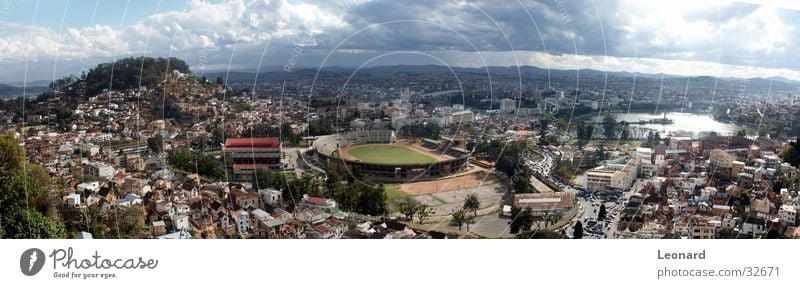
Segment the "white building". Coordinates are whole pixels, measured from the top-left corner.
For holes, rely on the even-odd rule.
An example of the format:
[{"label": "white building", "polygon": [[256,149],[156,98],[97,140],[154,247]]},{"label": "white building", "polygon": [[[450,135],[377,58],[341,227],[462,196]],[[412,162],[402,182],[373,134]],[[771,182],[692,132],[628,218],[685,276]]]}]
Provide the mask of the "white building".
[{"label": "white building", "polygon": [[798,218],[797,207],[791,205],[784,204],[780,208],[778,215],[784,225],[793,226],[797,226]]},{"label": "white building", "polygon": [[76,192],[82,193],[86,191],[95,192],[99,191],[100,185],[99,181],[94,181],[92,182],[87,182],[81,183],[76,186]]},{"label": "white building", "polygon": [[601,190],[609,188],[616,189],[629,189],[638,175],[638,160],[634,158],[629,160],[624,164],[608,164],[602,167],[593,169],[586,172],[587,180],[587,188],[591,190]]},{"label": "white building", "polygon": [[250,219],[248,211],[240,210],[233,213],[233,219],[237,229],[240,233],[247,233],[250,229]]},{"label": "white building", "polygon": [[88,163],[85,167],[87,173],[95,177],[108,178],[113,177],[114,173],[114,167],[110,165],[102,163]]},{"label": "white building", "polygon": [[173,228],[177,231],[181,231],[189,229],[189,217],[186,215],[178,215],[173,217],[172,222],[173,220]]},{"label": "white building", "polygon": [[79,207],[81,204],[81,198],[79,194],[73,193],[71,194],[69,194],[66,198],[67,205],[71,207]]},{"label": "white building", "polygon": [[741,229],[740,234],[756,235],[761,234],[765,232],[765,223],[764,219],[760,218],[748,217],[744,222]]},{"label": "white building", "polygon": [[475,120],[475,116],[473,112],[469,110],[465,110],[461,111],[453,112],[450,116],[448,121],[450,125],[451,124],[457,125],[460,123],[462,124],[469,123],[473,122]]},{"label": "white building", "polygon": [[514,100],[509,98],[504,98],[500,100],[500,111],[503,113],[513,113],[516,108],[516,104]]},{"label": "white building", "polygon": [[273,189],[262,189],[258,191],[258,192],[262,202],[271,206],[277,206],[282,200],[282,195],[281,191]]}]

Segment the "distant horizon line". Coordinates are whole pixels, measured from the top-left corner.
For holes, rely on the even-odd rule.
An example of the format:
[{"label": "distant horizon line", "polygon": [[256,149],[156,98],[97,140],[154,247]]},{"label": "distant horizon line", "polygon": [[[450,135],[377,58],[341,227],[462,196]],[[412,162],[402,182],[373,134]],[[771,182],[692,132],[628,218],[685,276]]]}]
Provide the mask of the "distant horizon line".
[{"label": "distant horizon line", "polygon": [[[361,67],[362,70],[367,69],[383,67],[398,67],[402,66],[413,67],[420,67],[424,66],[435,67],[446,67],[454,69],[480,69],[503,68],[513,69],[516,68],[534,68],[549,71],[567,71],[565,72],[591,71],[609,74],[634,74],[632,75],[663,76],[673,78],[706,77],[718,79],[735,79],[746,80],[759,79],[775,81],[775,80],[792,82],[792,84],[800,84],[800,80],[796,80],[781,76],[755,77],[742,77],[730,76],[724,77],[699,74],[690,75],[686,74],[652,73],[635,71],[619,70],[606,70],[591,68],[582,68],[564,69],[543,67],[535,65],[510,65],[506,66],[500,65],[494,65],[473,67],[467,66],[458,66],[434,64],[393,64],[391,65],[378,65]],[[285,71],[282,65],[263,65],[269,69],[217,69],[205,70],[199,73],[193,69],[192,74],[198,76],[202,76],[206,74],[225,73],[249,73],[253,74],[281,72],[290,73],[300,70],[312,70],[337,68],[348,69],[355,69],[359,67],[344,66],[340,65],[318,66],[297,66],[292,68],[292,72]],[[25,80],[6,81],[0,82],[0,85],[5,85],[17,87],[21,87],[26,83],[48,82],[48,84],[54,81],[50,79]],[[189,65],[190,69],[198,67]],[[45,87],[43,86],[26,86],[29,87]],[[78,75],[76,74],[67,74],[64,76],[71,75]]]}]

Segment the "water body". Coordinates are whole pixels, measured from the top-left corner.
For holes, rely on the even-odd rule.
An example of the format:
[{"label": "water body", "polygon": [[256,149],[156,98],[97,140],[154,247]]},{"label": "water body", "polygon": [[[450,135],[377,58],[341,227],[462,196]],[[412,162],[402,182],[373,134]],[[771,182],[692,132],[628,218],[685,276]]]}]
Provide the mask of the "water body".
[{"label": "water body", "polygon": [[[714,120],[711,114],[697,113],[668,112],[666,117],[674,121],[672,124],[629,124],[634,128],[647,129],[657,131],[662,135],[685,136],[697,138],[711,132],[715,132],[719,135],[732,135],[745,127],[724,123]],[[643,120],[648,121],[654,119],[663,118],[665,114],[639,113],[615,113],[614,115],[617,121],[638,122]]]}]

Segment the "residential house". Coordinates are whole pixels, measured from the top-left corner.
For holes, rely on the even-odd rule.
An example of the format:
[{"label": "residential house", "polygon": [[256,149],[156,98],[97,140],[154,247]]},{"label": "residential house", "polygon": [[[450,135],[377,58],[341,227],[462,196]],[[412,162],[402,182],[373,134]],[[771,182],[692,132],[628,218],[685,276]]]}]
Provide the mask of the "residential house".
[{"label": "residential house", "polygon": [[237,210],[239,211],[234,212],[232,216],[235,225],[238,232],[242,234],[244,234],[248,233],[251,228],[250,223],[250,215],[247,211],[241,210]]}]

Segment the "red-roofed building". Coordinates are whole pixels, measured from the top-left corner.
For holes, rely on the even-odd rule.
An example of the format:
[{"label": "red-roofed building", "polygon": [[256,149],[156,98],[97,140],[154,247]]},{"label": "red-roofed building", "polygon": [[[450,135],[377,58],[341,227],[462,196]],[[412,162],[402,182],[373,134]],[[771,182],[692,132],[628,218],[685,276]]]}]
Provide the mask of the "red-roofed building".
[{"label": "red-roofed building", "polygon": [[252,181],[256,170],[261,169],[269,170],[272,169],[281,169],[285,167],[281,160],[281,144],[279,139],[274,137],[263,137],[259,138],[227,138],[222,151],[230,154],[232,159],[233,165],[234,179],[241,181]]}]

